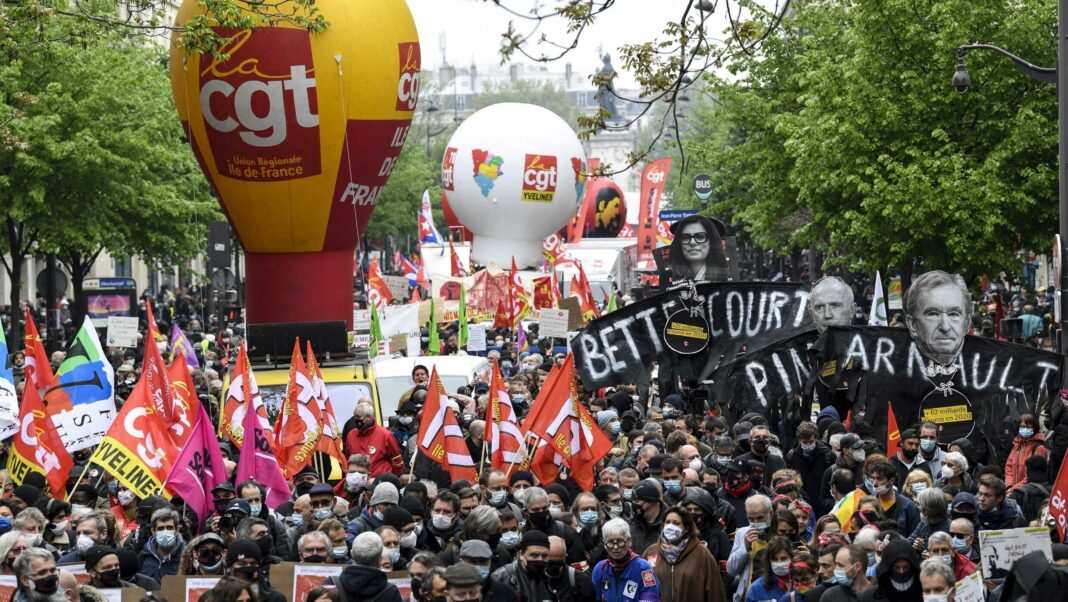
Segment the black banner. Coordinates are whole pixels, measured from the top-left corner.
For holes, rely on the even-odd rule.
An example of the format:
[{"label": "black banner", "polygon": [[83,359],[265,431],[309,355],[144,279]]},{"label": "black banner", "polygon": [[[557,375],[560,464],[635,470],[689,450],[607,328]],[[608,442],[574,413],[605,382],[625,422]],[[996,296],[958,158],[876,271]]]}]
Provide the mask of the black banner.
[{"label": "black banner", "polygon": [[[885,442],[888,403],[901,430],[928,419],[940,425],[939,440],[944,443],[959,438],[995,440],[1003,420],[1041,411],[1047,407],[1050,399],[1057,399],[1062,380],[1060,354],[983,337],[967,336],[955,362],[948,366],[939,365],[924,356],[906,329],[882,327],[830,327],[815,345],[815,365],[825,367],[810,377],[810,386],[839,391],[846,390],[854,419],[870,425],[877,440]],[[843,380],[850,380],[850,386],[842,388]]]},{"label": "black banner", "polygon": [[724,407],[734,419],[746,413],[755,411],[764,414],[777,412],[788,402],[794,401],[805,391],[811,376],[812,354],[811,348],[818,338],[816,330],[808,330],[788,338],[779,340],[720,365],[713,374],[711,391],[714,398],[724,403]]},{"label": "black banner", "polygon": [[[649,383],[651,366],[656,361],[685,379],[706,380],[722,362],[733,360],[741,353],[813,329],[808,303],[809,293],[802,285],[793,283],[765,283],[705,282],[692,287],[684,285],[632,304],[592,321],[571,342],[577,372],[587,390],[627,383]],[[686,340],[692,341],[690,348],[701,348],[697,353],[685,353]],[[673,352],[666,342],[666,336],[673,337],[672,346],[685,352]]]}]

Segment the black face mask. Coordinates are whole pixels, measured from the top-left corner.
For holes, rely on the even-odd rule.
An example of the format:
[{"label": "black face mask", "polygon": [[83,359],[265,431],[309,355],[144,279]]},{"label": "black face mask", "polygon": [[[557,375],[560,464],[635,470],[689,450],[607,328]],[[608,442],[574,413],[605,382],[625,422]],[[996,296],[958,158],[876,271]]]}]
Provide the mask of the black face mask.
[{"label": "black face mask", "polygon": [[325,563],[327,557],[320,555],[313,555],[309,556],[305,556],[302,562],[307,563]]},{"label": "black face mask", "polygon": [[501,538],[501,533],[496,534],[487,536],[483,539],[489,546],[491,550],[496,550],[500,542]]},{"label": "black face mask", "polygon": [[546,561],[534,560],[525,562],[525,569],[527,573],[531,578],[538,579],[542,578],[545,574],[547,565]]},{"label": "black face mask", "polygon": [[98,580],[103,587],[114,588],[120,586],[120,569],[115,569],[106,571],[98,573]]},{"label": "black face mask", "polygon": [[420,592],[421,588],[421,578],[412,576],[411,579],[411,596],[417,601],[421,600]]},{"label": "black face mask", "polygon": [[762,441],[759,441],[751,443],[752,450],[761,454],[766,453],[769,447],[768,442]]},{"label": "black face mask", "polygon": [[295,491],[298,497],[304,495],[308,494],[313,485],[308,482],[303,482],[295,486]]},{"label": "black face mask", "polygon": [[910,461],[915,459],[918,454],[918,450],[902,449],[901,452],[904,457]]},{"label": "black face mask", "polygon": [[563,562],[550,562],[545,565],[544,572],[545,576],[551,579],[556,579],[562,577],[566,570],[566,564]]},{"label": "black face mask", "polygon": [[265,535],[256,540],[261,552],[261,555],[265,558],[270,555],[273,550],[273,541],[270,535]]},{"label": "black face mask", "polygon": [[242,567],[238,568],[234,568],[231,572],[237,577],[251,583],[257,583],[259,575],[259,567]]},{"label": "black face mask", "polygon": [[58,575],[53,575],[39,579],[33,580],[35,591],[40,594],[49,595],[56,593],[58,590]]},{"label": "black face mask", "polygon": [[536,526],[548,526],[552,520],[550,512],[547,510],[536,512],[529,513],[529,519],[532,524]]}]

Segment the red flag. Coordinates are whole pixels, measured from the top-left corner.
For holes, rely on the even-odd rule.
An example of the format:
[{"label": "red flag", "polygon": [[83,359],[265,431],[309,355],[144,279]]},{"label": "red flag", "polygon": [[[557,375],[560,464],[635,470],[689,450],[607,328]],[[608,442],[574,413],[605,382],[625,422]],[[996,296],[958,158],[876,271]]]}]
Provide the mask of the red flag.
[{"label": "red flag", "polygon": [[311,378],[314,395],[318,402],[319,422],[319,428],[320,434],[315,449],[331,456],[337,460],[342,466],[346,466],[347,461],[343,450],[342,429],[337,421],[328,392],[310,342],[308,340],[306,350],[308,373]]},{"label": "red flag", "polygon": [[187,362],[180,356],[176,356],[167,372],[171,385],[173,405],[170,418],[164,420],[176,448],[183,449],[190,438],[200,411],[201,404],[190,374]]},{"label": "red flag", "polygon": [[464,277],[468,275],[466,270],[462,267],[457,253],[453,245],[452,241],[449,242],[451,276],[455,278]]},{"label": "red flag", "polygon": [[30,313],[28,307],[24,314],[26,324],[25,331],[24,374],[26,382],[32,382],[36,385],[39,395],[44,395],[46,391],[55,385],[55,379],[48,356],[43,346],[42,340]]},{"label": "red flag", "polygon": [[[240,482],[250,478],[265,486],[267,492],[264,501],[269,507],[275,507],[291,499],[292,495],[275,455],[268,433],[256,415],[252,390],[255,380],[250,368],[242,382],[243,396],[246,401],[245,416],[243,427],[243,437],[235,481]],[[243,343],[239,352],[239,363],[243,362],[248,365]]]},{"label": "red flag", "polygon": [[1055,519],[1059,537],[1059,541],[1064,542],[1066,533],[1066,526],[1068,526],[1068,462],[1062,461],[1055,481],[1052,488],[1049,506],[1049,515]]},{"label": "red flag", "polygon": [[485,420],[486,426],[485,439],[489,445],[490,465],[505,471],[509,465],[521,463],[522,459],[520,451],[523,446],[523,439],[511,401],[496,360],[492,360],[492,376]]},{"label": "red flag", "polygon": [[217,484],[229,481],[227,475],[214,425],[206,411],[201,404],[195,417],[195,423],[190,437],[166,479],[166,487],[172,494],[180,496],[198,517],[205,517],[213,511],[213,501],[209,491]]},{"label": "red flag", "polygon": [[447,404],[448,398],[435,369],[433,367],[418,434],[418,447],[427,457],[443,466],[449,473],[453,481],[462,480],[475,481],[477,477],[475,467],[455,416]]},{"label": "red flag", "polygon": [[533,306],[536,308],[553,308],[553,303],[552,284],[553,278],[550,274],[545,276],[534,279],[534,293]]},{"label": "red flag", "polygon": [[413,288],[409,303],[418,303],[421,301],[421,297],[419,293],[419,288]]},{"label": "red flag", "polygon": [[847,411],[847,415],[843,423],[847,430],[851,428],[852,417],[852,413],[851,409]]},{"label": "red flag", "polygon": [[647,164],[643,170],[641,184],[641,197],[638,217],[637,238],[640,265],[653,262],[653,250],[656,246],[656,235],[658,215],[661,198],[671,166],[672,157],[663,157]]},{"label": "red flag", "polygon": [[53,498],[62,500],[66,494],[66,483],[73,465],[73,459],[65,447],[35,387],[30,386],[25,388],[19,414],[19,430],[15,433],[7,466],[10,477],[16,485],[21,485],[27,473],[33,471],[45,475]]},{"label": "red flag", "polygon": [[278,451],[278,462],[287,478],[291,478],[311,463],[320,432],[321,418],[313,384],[301,353],[299,337],[297,337],[294,344],[288,383],[280,412],[274,427],[274,437],[275,447]]},{"label": "red flag", "polygon": [[522,317],[526,313],[529,304],[519,277],[515,261],[513,255],[509,276],[508,314],[510,327],[514,329]]},{"label": "red flag", "polygon": [[887,434],[886,453],[887,457],[893,457],[900,449],[900,431],[891,405],[888,401],[887,410]]},{"label": "red flag", "polygon": [[572,278],[569,296],[578,298],[581,311],[584,320],[588,321],[594,317],[596,310],[591,301],[591,295],[576,274]]},{"label": "red flag", "polygon": [[153,316],[151,301],[146,299],[146,310],[148,318],[148,334],[145,338],[145,348],[141,379],[147,379],[148,391],[158,413],[166,429],[174,422],[173,393],[168,370],[158,349],[158,342],[165,338],[159,331]]},{"label": "red flag", "polygon": [[392,301],[392,296],[387,285],[381,275],[377,260],[373,260],[370,264],[368,271],[368,302],[376,304],[380,308],[388,304]]},{"label": "red flag", "polygon": [[[598,317],[600,315],[593,294],[592,289],[581,263],[578,266],[579,277],[585,297],[585,303],[586,307],[583,307],[583,314],[585,319],[588,320]],[[592,314],[587,315],[587,311],[592,312]]]},{"label": "red flag", "polygon": [[529,466],[529,470],[535,475],[539,482],[543,485],[554,483],[559,477],[560,470],[566,460],[552,447],[543,440],[538,440],[538,443]]},{"label": "red flag", "polygon": [[243,424],[245,420],[246,394],[251,394],[254,408],[261,421],[261,425],[264,430],[271,430],[267,411],[254,379],[246,389],[245,384],[250,378],[251,373],[246,354],[239,352],[224,403],[220,420],[220,432],[226,435],[234,445],[241,447],[243,439]]},{"label": "red flag", "polygon": [[636,234],[633,226],[626,222],[621,228],[616,238],[633,238]]},{"label": "red flag", "polygon": [[492,328],[499,329],[509,328],[508,312],[506,308],[504,299],[498,299],[498,307],[495,314]]},{"label": "red flag", "polygon": [[562,369],[554,363],[530,409],[523,421],[521,431],[525,438],[528,433],[533,433],[543,438],[549,431],[553,421],[563,407],[568,395],[568,388],[566,383],[561,382]]}]

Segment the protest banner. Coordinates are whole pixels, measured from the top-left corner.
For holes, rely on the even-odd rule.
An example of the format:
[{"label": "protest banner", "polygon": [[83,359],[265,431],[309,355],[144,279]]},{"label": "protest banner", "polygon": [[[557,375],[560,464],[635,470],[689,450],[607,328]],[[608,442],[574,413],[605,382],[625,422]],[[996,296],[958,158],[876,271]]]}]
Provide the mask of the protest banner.
[{"label": "protest banner", "polygon": [[565,338],[568,332],[569,318],[570,311],[566,309],[559,309],[543,308],[539,314],[539,337],[544,337]]},{"label": "protest banner", "polygon": [[1004,579],[1010,572],[1013,564],[1016,560],[1034,551],[1041,551],[1052,561],[1051,541],[1048,527],[1038,526],[996,531],[979,531],[980,555],[979,563],[985,580]]},{"label": "protest banner", "polygon": [[955,602],[985,602],[983,581],[979,572],[974,572],[955,583],[954,590],[954,598]]},{"label": "protest banner", "polygon": [[200,577],[181,575],[165,575],[162,580],[160,592],[164,598],[170,602],[199,602],[200,596],[209,591],[216,585],[221,577]]},{"label": "protest banner", "polygon": [[113,347],[136,348],[139,336],[138,329],[138,317],[109,316],[107,320],[106,342],[108,347]]}]

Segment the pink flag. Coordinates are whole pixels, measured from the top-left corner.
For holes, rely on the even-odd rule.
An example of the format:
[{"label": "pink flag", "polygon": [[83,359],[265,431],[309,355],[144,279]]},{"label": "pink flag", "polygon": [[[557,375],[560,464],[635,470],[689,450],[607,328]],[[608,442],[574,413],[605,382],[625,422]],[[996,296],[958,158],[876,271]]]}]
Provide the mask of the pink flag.
[{"label": "pink flag", "polygon": [[204,520],[213,510],[212,496],[208,493],[216,484],[228,481],[218,441],[215,434],[215,427],[203,406],[200,406],[198,415],[190,436],[166,480],[166,487],[174,494],[182,497],[189,508],[196,512],[199,519]]},{"label": "pink flag", "polygon": [[244,382],[244,396],[247,402],[242,442],[236,476],[237,483],[250,478],[265,486],[267,493],[265,501],[270,509],[290,500],[292,495],[272,449],[268,436],[263,429],[256,411],[252,407],[252,396],[250,392],[251,369],[248,377]]}]

